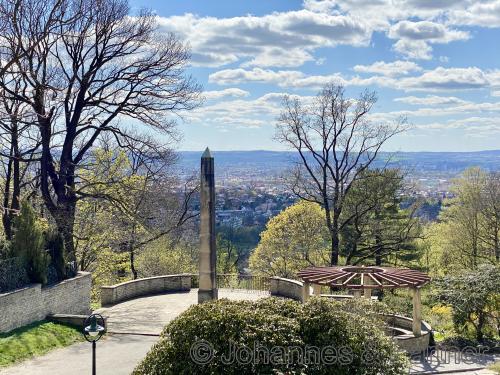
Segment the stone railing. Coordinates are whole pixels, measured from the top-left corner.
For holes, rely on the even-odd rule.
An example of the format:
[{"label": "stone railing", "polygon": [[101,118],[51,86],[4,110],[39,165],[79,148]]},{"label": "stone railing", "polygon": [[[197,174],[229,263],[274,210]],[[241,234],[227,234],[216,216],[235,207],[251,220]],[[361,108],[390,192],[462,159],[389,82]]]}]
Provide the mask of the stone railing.
[{"label": "stone railing", "polygon": [[300,281],[289,279],[282,278],[278,277],[272,277],[270,280],[270,291],[272,296],[279,296],[293,299],[302,302],[303,300],[303,283]]},{"label": "stone railing", "polygon": [[41,284],[32,284],[26,287],[5,293],[0,294],[0,332],[7,332],[11,330],[46,318],[47,316],[55,314],[89,314],[90,308],[91,274],[87,272],[79,272],[76,277],[66,280],[51,286],[42,288]]},{"label": "stone railing", "polygon": [[111,286],[101,286],[101,302],[102,306],[109,306],[130,299],[138,297],[167,292],[189,291],[191,288],[191,274],[180,274],[178,275],[169,275],[145,278],[134,280]]}]

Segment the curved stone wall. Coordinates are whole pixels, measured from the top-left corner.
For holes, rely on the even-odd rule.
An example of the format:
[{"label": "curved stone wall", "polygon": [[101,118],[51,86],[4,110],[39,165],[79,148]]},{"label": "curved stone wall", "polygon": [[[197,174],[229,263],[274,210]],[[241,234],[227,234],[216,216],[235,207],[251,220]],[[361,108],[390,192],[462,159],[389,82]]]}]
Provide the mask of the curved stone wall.
[{"label": "curved stone wall", "polygon": [[295,280],[282,278],[278,277],[274,277],[270,279],[270,291],[272,296],[279,296],[293,299],[298,301],[303,302],[303,283],[299,281]]},{"label": "curved stone wall", "polygon": [[102,306],[106,306],[113,305],[120,302],[137,297],[167,292],[182,291],[189,291],[191,288],[191,274],[180,274],[178,275],[169,275],[145,278],[134,280],[111,286],[101,286],[101,302]]}]

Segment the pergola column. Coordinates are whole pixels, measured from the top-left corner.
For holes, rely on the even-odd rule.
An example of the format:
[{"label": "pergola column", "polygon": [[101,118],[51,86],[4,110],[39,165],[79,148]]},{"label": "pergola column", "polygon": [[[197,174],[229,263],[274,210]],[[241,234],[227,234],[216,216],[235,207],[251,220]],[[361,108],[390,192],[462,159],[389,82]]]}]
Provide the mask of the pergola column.
[{"label": "pergola column", "polygon": [[416,336],[420,336],[421,334],[422,317],[421,310],[421,293],[420,288],[412,288],[413,296],[413,334]]},{"label": "pergola column", "polygon": [[360,289],[355,289],[354,288],[353,293],[354,298],[361,298],[362,294],[362,290]]},{"label": "pergola column", "polygon": [[319,284],[313,284],[313,294],[317,296],[320,296],[321,294],[321,287],[323,287]]},{"label": "pergola column", "polygon": [[310,293],[311,283],[304,281],[303,286],[302,296],[302,300],[304,303],[309,299],[310,295]]},{"label": "pergola column", "polygon": [[[368,286],[366,285],[371,285],[371,278],[367,275],[369,274],[362,274],[361,276],[362,280],[361,281],[362,285]],[[363,295],[364,297],[369,299],[371,298],[372,290],[371,288],[363,288]]]}]

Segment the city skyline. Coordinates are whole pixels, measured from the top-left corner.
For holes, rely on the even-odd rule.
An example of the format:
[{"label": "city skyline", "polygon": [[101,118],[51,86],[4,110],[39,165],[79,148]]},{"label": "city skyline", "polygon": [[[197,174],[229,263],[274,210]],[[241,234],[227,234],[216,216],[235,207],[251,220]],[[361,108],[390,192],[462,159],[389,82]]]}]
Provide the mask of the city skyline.
[{"label": "city skyline", "polygon": [[500,149],[500,69],[496,66],[500,56],[500,48],[494,48],[500,38],[500,1],[396,0],[359,1],[347,0],[322,0],[249,2],[152,1],[134,0],[131,4],[133,14],[143,7],[151,8],[159,17],[161,32],[174,32],[191,46],[192,59],[188,71],[203,86],[205,102],[200,108],[186,115],[178,124],[184,139],[177,145],[180,150],[201,150],[208,146],[214,150],[285,150],[283,146],[273,140],[275,122],[280,110],[280,100],[285,93],[309,103],[325,82],[344,83],[349,96],[355,97],[366,88],[377,91],[379,99],[371,114],[372,121],[394,121],[400,116],[407,116],[410,130],[390,141],[385,149],[389,151],[472,151]]}]

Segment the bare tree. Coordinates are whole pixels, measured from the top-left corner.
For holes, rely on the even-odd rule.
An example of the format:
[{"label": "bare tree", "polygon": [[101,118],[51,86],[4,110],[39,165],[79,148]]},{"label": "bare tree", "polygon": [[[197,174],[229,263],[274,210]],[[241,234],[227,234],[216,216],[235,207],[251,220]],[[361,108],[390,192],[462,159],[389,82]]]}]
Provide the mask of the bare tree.
[{"label": "bare tree", "polygon": [[284,97],[283,109],[278,121],[276,138],[298,152],[299,162],[293,172],[290,181],[292,191],[299,197],[308,201],[319,203],[325,210],[325,220],[331,236],[331,265],[338,265],[340,244],[340,232],[352,219],[342,217],[345,201],[352,187],[375,160],[383,144],[390,138],[404,129],[405,120],[401,119],[392,124],[383,124],[369,121],[368,115],[376,99],[375,93],[366,91],[356,100],[347,98],[343,85],[328,84],[317,96],[311,105],[304,105],[298,98]]},{"label": "bare tree", "polygon": [[[22,191],[36,176],[32,167],[37,158],[37,151],[40,145],[38,134],[31,124],[33,117],[26,114],[26,105],[0,88],[0,139],[2,145],[0,149],[0,163],[2,167],[0,175],[3,179],[1,188],[2,194],[2,220],[5,237],[10,240],[12,236],[12,217],[19,211]],[[0,79],[16,93],[22,91],[24,84],[18,77],[3,75]]]},{"label": "bare tree", "polygon": [[2,18],[7,25],[6,31],[13,30],[7,39],[12,42],[9,47],[13,55],[19,50],[24,51],[6,70],[21,76],[30,86],[18,99],[28,104],[37,118],[36,122],[41,138],[40,189],[44,202],[65,242],[69,255],[74,259],[73,229],[77,201],[86,197],[78,187],[79,179],[78,172],[88,160],[89,152],[104,133],[112,134],[119,145],[126,144],[128,139],[135,139],[132,129],[149,128],[162,134],[168,140],[175,136],[175,116],[198,105],[200,87],[183,71],[190,57],[187,47],[172,34],[165,35],[159,34],[156,18],[151,12],[142,11],[137,17],[129,16],[128,2],[121,0],[53,0],[59,6],[55,25],[52,7],[40,6],[46,1],[28,0],[23,11],[28,20],[8,14]]}]

